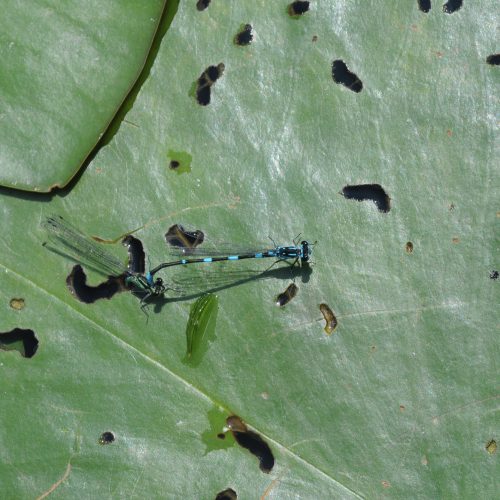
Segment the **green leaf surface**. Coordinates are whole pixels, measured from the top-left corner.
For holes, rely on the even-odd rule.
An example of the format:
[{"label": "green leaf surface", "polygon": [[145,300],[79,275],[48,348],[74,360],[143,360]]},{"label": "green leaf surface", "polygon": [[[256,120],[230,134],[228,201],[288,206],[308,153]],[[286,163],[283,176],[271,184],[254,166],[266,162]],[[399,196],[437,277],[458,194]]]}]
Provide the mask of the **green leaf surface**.
[{"label": "green leaf surface", "polygon": [[[484,62],[495,49],[494,1],[468,2],[451,16],[434,5],[429,15],[418,11],[417,2],[311,2],[311,10],[296,20],[287,15],[287,1],[269,2],[214,1],[201,13],[193,2],[182,2],[148,78],[125,122],[110,144],[102,149],[71,192],[46,203],[29,197],[1,196],[2,234],[0,242],[1,304],[0,332],[32,328],[40,343],[32,359],[1,351],[0,491],[8,498],[33,498],[52,490],[53,498],[215,498],[216,493],[231,486],[241,499],[265,498],[496,498],[499,455],[486,449],[498,436],[499,281],[489,277],[498,266],[499,182],[495,151],[495,91],[499,82],[498,68]],[[88,234],[110,239],[137,229],[152,267],[168,258],[163,235],[174,222],[205,231],[206,243],[215,240],[244,245],[273,240],[286,245],[298,234],[314,242],[312,273],[296,272],[297,296],[284,309],[274,306],[275,297],[288,286],[292,272],[278,264],[262,278],[220,287],[215,339],[196,368],[184,364],[186,324],[196,293],[180,294],[171,290],[144,315],[133,295],[124,293],[88,306],[77,302],[64,286],[72,263],[43,249],[40,222],[49,213],[59,213]],[[269,444],[277,462],[270,474],[263,474],[251,453],[216,437],[226,417],[236,413]],[[265,271],[266,260],[202,264],[189,279],[193,289],[206,290],[216,277],[227,282],[239,272]],[[350,200],[339,194],[345,185],[380,184],[391,198],[391,211],[382,214],[372,202]],[[189,91],[208,65],[225,64],[224,75],[212,85],[210,105],[200,106]],[[360,94],[333,82],[330,67],[339,58],[364,82]],[[191,155],[191,171],[180,176],[169,168],[171,150]],[[334,334],[327,337],[318,304],[328,303],[339,322]],[[242,47],[233,44],[234,34],[247,22],[253,26],[253,43]],[[97,442],[104,431],[114,432],[115,441],[104,447]],[[22,311],[8,306],[13,297],[25,299]],[[125,248],[108,246],[125,263]],[[168,283],[178,279],[170,269],[161,274]]]},{"label": "green leaf surface", "polygon": [[2,6],[0,25],[0,85],[1,115],[0,184],[25,190],[46,192],[56,186],[65,186],[76,173],[109,124],[142,69],[163,11],[165,0],[151,0],[147,2],[115,0],[103,2],[95,1],[80,2],[72,0],[57,1],[27,2],[11,1]]}]

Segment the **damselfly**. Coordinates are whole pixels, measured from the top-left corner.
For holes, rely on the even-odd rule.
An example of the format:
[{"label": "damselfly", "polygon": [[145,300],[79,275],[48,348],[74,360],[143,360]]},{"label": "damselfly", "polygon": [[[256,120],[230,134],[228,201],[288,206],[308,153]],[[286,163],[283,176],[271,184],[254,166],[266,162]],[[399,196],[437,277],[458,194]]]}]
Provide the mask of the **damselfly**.
[{"label": "damselfly", "polygon": [[[48,235],[50,243],[56,253],[60,253],[88,266],[102,275],[122,280],[126,288],[141,297],[142,307],[149,298],[161,296],[167,289],[161,278],[153,279],[153,273],[144,274],[144,253],[140,241],[130,236],[124,238],[123,243],[129,250],[129,263],[128,267],[123,264],[116,258],[104,250],[101,245],[85,235],[79,230],[60,216],[55,215],[47,218],[42,224]],[[74,289],[70,290],[75,293]]]}]

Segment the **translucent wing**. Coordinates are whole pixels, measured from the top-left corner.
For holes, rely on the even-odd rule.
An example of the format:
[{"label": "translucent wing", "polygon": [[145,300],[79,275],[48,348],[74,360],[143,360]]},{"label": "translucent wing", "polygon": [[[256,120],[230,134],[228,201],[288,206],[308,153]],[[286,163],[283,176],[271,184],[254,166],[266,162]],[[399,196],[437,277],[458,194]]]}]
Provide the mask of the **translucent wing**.
[{"label": "translucent wing", "polygon": [[78,229],[58,215],[54,215],[47,218],[42,224],[49,238],[51,249],[57,253],[61,254],[85,265],[106,276],[118,276],[128,271],[126,266],[113,256],[103,249],[101,244],[99,244],[82,233]]}]

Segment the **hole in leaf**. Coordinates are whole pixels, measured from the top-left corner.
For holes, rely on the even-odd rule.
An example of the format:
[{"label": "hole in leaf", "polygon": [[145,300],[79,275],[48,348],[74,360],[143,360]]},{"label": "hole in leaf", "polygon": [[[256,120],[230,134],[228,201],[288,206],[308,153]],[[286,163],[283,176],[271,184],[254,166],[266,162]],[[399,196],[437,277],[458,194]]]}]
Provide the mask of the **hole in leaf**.
[{"label": "hole in leaf", "polygon": [[234,43],[237,45],[242,46],[249,45],[251,42],[253,38],[252,30],[252,26],[249,24],[245,24],[241,29],[235,36],[234,39]]},{"label": "hole in leaf", "polygon": [[289,303],[296,295],[298,291],[298,287],[293,283],[291,283],[286,289],[283,293],[281,293],[276,297],[275,304],[280,307],[282,307]]},{"label": "hole in leaf", "polygon": [[419,10],[420,10],[425,13],[429,12],[431,8],[431,1],[429,0],[418,0],[418,4]]},{"label": "hole in leaf", "polygon": [[196,6],[198,11],[202,11],[209,7],[211,0],[198,0]]},{"label": "hole in leaf", "polygon": [[463,3],[463,0],[448,0],[443,6],[443,11],[450,14],[455,12],[461,8]]},{"label": "hole in leaf", "polygon": [[30,358],[34,356],[38,348],[39,342],[34,333],[31,329],[24,329],[16,328],[8,332],[0,333],[0,350],[6,351],[17,350],[23,357]]},{"label": "hole in leaf", "polygon": [[174,170],[180,167],[180,162],[176,160],[172,160],[169,165],[169,168]]},{"label": "hole in leaf", "polygon": [[140,240],[130,235],[128,235],[122,240],[122,244],[127,247],[129,259],[128,262],[128,269],[133,273],[145,274],[145,254],[142,243]]},{"label": "hole in leaf", "polygon": [[383,188],[378,184],[366,184],[362,185],[345,186],[341,193],[345,198],[360,201],[370,200],[374,202],[380,212],[390,212],[390,199]]},{"label": "hole in leaf", "polygon": [[329,335],[335,330],[338,324],[337,320],[335,315],[329,306],[325,303],[320,303],[319,308],[323,316],[326,323],[324,328],[325,334]]},{"label": "hole in leaf", "polygon": [[110,443],[114,442],[115,438],[114,432],[106,431],[101,434],[101,435],[98,442],[102,445],[110,444]]},{"label": "hole in leaf", "polygon": [[79,264],[74,266],[71,272],[66,279],[66,283],[69,290],[79,301],[90,304],[100,299],[109,299],[119,292],[126,290],[126,288],[123,276],[119,277],[110,277],[105,281],[97,286],[91,286],[87,285],[87,277],[82,267]]},{"label": "hole in leaf", "polygon": [[268,444],[256,433],[247,429],[246,424],[237,416],[233,415],[226,419],[226,425],[231,431],[235,439],[240,446],[247,449],[259,459],[259,466],[262,472],[268,473],[272,470],[275,460],[270,448]]},{"label": "hole in leaf", "polygon": [[15,310],[20,310],[24,309],[25,305],[25,301],[24,298],[12,298],[9,303],[10,307]]},{"label": "hole in leaf", "polygon": [[231,488],[227,488],[227,489],[218,493],[215,500],[237,500],[237,495],[235,491]]},{"label": "hole in leaf", "polygon": [[338,84],[342,84],[354,92],[358,93],[362,91],[363,85],[360,79],[353,72],[349,71],[346,64],[341,60],[335,60],[332,64],[332,76],[334,81]]},{"label": "hole in leaf", "polygon": [[224,440],[226,436],[226,434],[224,433],[218,433],[217,436],[219,439]]},{"label": "hole in leaf", "polygon": [[492,54],[487,57],[486,62],[491,65],[500,65],[500,54]]},{"label": "hole in leaf", "polygon": [[205,106],[210,103],[211,95],[211,87],[222,75],[224,71],[225,67],[223,63],[221,63],[217,66],[209,66],[202,74],[197,81],[196,98],[199,104]]},{"label": "hole in leaf", "polygon": [[492,270],[489,275],[489,278],[493,280],[497,280],[499,277],[499,272],[496,270]]},{"label": "hole in leaf", "polygon": [[413,251],[413,243],[410,241],[408,241],[405,246],[405,249],[406,253],[411,254]]},{"label": "hole in leaf", "polygon": [[305,13],[309,10],[309,1],[296,1],[291,3],[288,7],[288,11],[289,15],[293,17],[297,17]]},{"label": "hole in leaf", "polygon": [[173,224],[168,230],[165,236],[166,243],[171,246],[187,250],[195,248],[204,241],[204,233],[200,230],[193,230],[195,231],[186,230],[181,224]]}]

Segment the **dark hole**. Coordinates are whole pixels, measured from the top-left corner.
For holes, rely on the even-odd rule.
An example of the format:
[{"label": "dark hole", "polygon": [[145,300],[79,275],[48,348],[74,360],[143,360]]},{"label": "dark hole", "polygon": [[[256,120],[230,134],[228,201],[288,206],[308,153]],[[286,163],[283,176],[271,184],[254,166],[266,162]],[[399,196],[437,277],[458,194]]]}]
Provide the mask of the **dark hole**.
[{"label": "dark hole", "polygon": [[280,307],[282,307],[289,303],[296,295],[298,291],[298,287],[293,283],[291,283],[284,292],[280,294],[276,297],[275,304]]},{"label": "dark hole", "polygon": [[431,4],[430,0],[418,0],[418,6],[421,11],[425,13],[429,12],[431,8]]},{"label": "dark hole", "polygon": [[250,44],[253,38],[252,31],[252,27],[250,24],[246,24],[241,31],[237,33],[234,39],[235,44],[242,46]]},{"label": "dark hole", "polygon": [[309,1],[296,1],[291,3],[288,7],[288,12],[290,16],[297,16],[301,15],[305,13],[309,10]]},{"label": "dark hole", "polygon": [[142,243],[140,240],[130,235],[128,235],[122,240],[122,244],[127,247],[129,259],[128,269],[133,273],[145,274],[145,254]]},{"label": "dark hole", "polygon": [[209,85],[210,85],[210,83],[205,73],[203,73],[199,78],[197,81],[198,87],[199,88]]},{"label": "dark hole", "polygon": [[461,8],[463,3],[463,0],[448,0],[443,6],[443,11],[450,14],[455,12]]},{"label": "dark hole", "polygon": [[206,86],[204,87],[198,88],[196,91],[196,97],[199,104],[205,106],[209,104],[211,95],[210,86]]},{"label": "dark hole", "polygon": [[39,342],[32,330],[16,328],[9,332],[0,333],[0,349],[5,351],[16,350],[24,357],[29,358],[33,357],[37,351]]},{"label": "dark hole", "polygon": [[272,470],[275,460],[270,448],[266,442],[255,432],[248,430],[244,422],[237,416],[233,415],[226,419],[226,424],[231,430],[235,439],[240,446],[247,449],[259,459],[259,466],[262,472],[268,473]]},{"label": "dark hole", "polygon": [[218,436],[217,437],[222,440],[224,440],[226,436],[225,433],[220,433],[216,435]]},{"label": "dark hole", "polygon": [[165,235],[165,239],[167,244],[171,246],[176,247],[183,249],[191,249],[196,247],[204,241],[204,233],[200,230],[192,230],[194,231],[186,230],[181,224],[175,224],[170,227]]},{"label": "dark hole", "polygon": [[221,63],[217,66],[210,66],[205,70],[205,74],[208,80],[209,80],[208,84],[213,84],[220,77],[221,77],[224,71],[225,67],[223,63]]},{"label": "dark hole", "polygon": [[492,54],[487,57],[486,62],[491,65],[500,65],[500,54]]},{"label": "dark hole", "polygon": [[9,303],[10,307],[13,309],[18,310],[22,310],[25,306],[25,302],[24,298],[12,298]]},{"label": "dark hole", "polygon": [[342,84],[351,90],[357,93],[361,92],[363,86],[361,80],[357,76],[357,75],[349,71],[344,61],[340,60],[334,60],[332,66],[332,76],[334,81],[338,84]]},{"label": "dark hole", "polygon": [[390,212],[390,199],[383,188],[377,184],[366,184],[362,185],[345,186],[342,191],[342,194],[345,198],[360,201],[370,200],[374,202],[380,212]]},{"label": "dark hole", "polygon": [[172,160],[169,165],[169,168],[173,170],[174,170],[180,167],[180,162],[176,160]]},{"label": "dark hole", "polygon": [[209,104],[211,95],[210,87],[214,84],[217,79],[221,77],[224,71],[225,66],[222,62],[216,66],[210,66],[204,70],[201,76],[197,80],[196,97],[199,104],[205,106]]},{"label": "dark hole", "polygon": [[499,272],[496,270],[492,270],[489,275],[490,279],[495,280],[497,280],[499,277]]},{"label": "dark hole", "polygon": [[235,491],[231,488],[229,488],[225,490],[218,493],[215,500],[237,500],[237,495]]},{"label": "dark hole", "polygon": [[413,243],[410,241],[408,241],[405,246],[405,249],[408,254],[411,254],[413,251]]},{"label": "dark hole", "polygon": [[113,433],[114,432],[107,431],[102,433],[99,439],[99,444],[106,445],[104,444],[109,444],[115,441],[115,437]]},{"label": "dark hole", "polygon": [[197,9],[197,10],[202,11],[206,9],[209,5],[211,1],[212,0],[198,0],[196,5]]},{"label": "dark hole", "polygon": [[79,264],[74,266],[71,272],[66,279],[66,283],[69,290],[76,298],[82,302],[89,304],[101,299],[109,299],[117,293],[126,289],[123,276],[117,277],[110,277],[105,281],[97,286],[91,286],[87,285],[87,277],[82,267]]}]

